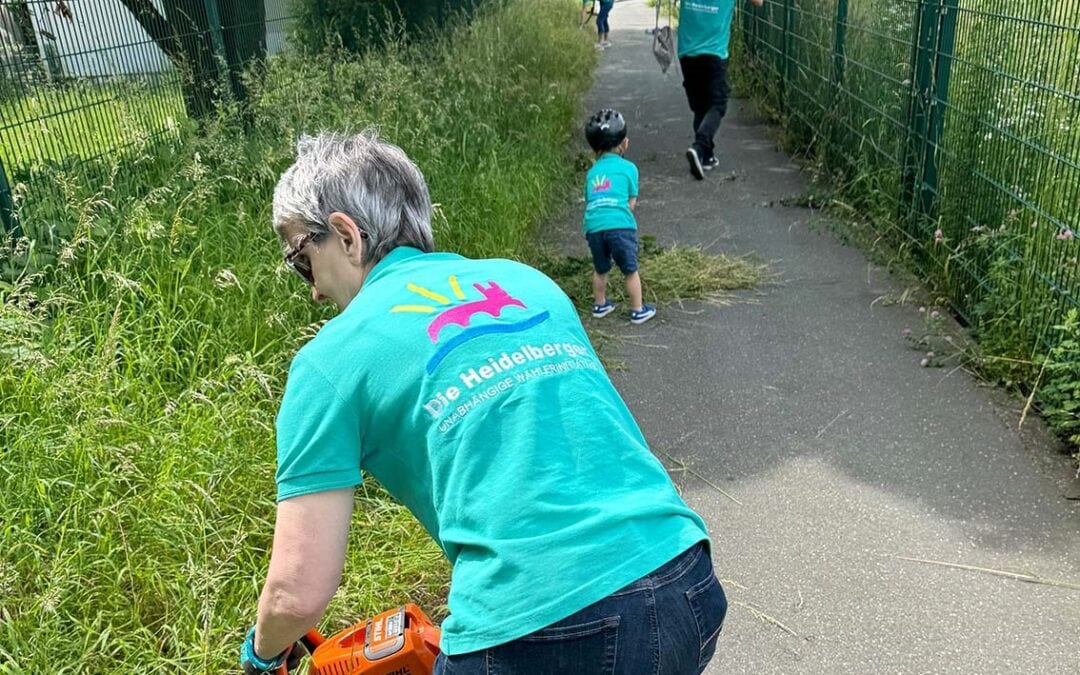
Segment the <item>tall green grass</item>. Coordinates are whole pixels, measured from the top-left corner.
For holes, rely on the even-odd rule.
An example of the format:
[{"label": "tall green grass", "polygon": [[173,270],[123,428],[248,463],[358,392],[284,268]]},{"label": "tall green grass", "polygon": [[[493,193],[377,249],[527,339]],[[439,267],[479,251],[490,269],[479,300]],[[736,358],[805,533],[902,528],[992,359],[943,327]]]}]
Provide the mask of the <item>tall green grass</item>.
[{"label": "tall green grass", "polygon": [[[576,27],[570,2],[492,1],[471,25],[456,24],[433,42],[357,56],[285,57],[274,60],[257,97],[253,132],[226,123],[212,124],[174,144],[145,144],[127,158],[38,175],[56,186],[54,203],[23,202],[23,223],[45,253],[43,270],[0,286],[0,611],[0,673],[232,673],[240,639],[253,620],[258,588],[267,564],[273,517],[274,419],[290,357],[331,312],[311,305],[305,288],[283,270],[269,222],[270,195],[279,173],[290,163],[297,134],[374,126],[418,161],[438,205],[437,238],[441,247],[476,255],[521,255],[529,250],[534,226],[567,190],[574,170],[565,148],[596,56]],[[445,591],[448,571],[438,551],[411,517],[370,483],[361,491],[345,579],[323,627],[329,631],[407,598],[437,610]]]},{"label": "tall green grass", "polygon": [[0,155],[13,181],[23,180],[32,168],[95,158],[107,152],[113,152],[127,143],[166,133],[177,134],[186,117],[177,75],[167,74],[157,84],[118,80],[102,84],[77,81],[52,85],[41,85],[25,94],[0,98]]}]

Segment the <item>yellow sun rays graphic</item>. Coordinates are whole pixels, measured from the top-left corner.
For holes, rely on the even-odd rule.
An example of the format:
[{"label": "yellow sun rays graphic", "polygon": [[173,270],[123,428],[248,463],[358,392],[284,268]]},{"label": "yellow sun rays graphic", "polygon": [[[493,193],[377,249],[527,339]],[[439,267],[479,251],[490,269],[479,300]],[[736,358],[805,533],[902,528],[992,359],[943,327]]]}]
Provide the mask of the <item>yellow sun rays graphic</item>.
[{"label": "yellow sun rays graphic", "polygon": [[[451,304],[451,300],[444,295],[412,283],[407,283],[406,289],[442,305]],[[435,313],[439,308],[430,305],[418,304],[403,304],[394,306],[389,312],[394,313]],[[448,279],[449,284],[456,298],[461,299],[466,299],[455,276],[451,275]]]}]

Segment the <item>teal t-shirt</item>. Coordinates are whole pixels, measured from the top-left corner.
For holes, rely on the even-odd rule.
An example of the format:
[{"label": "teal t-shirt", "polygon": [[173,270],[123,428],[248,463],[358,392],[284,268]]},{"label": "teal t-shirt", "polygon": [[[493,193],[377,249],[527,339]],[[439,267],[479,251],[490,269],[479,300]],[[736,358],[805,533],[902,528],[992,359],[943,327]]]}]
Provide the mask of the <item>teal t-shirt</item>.
[{"label": "teal t-shirt", "polygon": [[397,248],[376,265],[353,303],[323,327],[294,358],[277,422],[278,499],[359,485],[363,468],[411,511],[443,549],[452,566],[448,617],[442,626],[442,648],[449,654],[465,653],[508,642],[551,624],[603,598],[653,570],[707,536],[703,520],[685,505],[604,371],[571,302],[553,281],[529,266],[506,260],[469,260],[456,255]]},{"label": "teal t-shirt", "polygon": [[604,153],[594,164],[587,173],[585,185],[585,207],[583,221],[583,229],[586,234],[613,229],[637,229],[637,224],[629,205],[629,200],[638,196],[638,169],[633,163],[614,153]]},{"label": "teal t-shirt", "polygon": [[729,46],[731,27],[734,11],[734,0],[683,0],[680,7],[678,34],[678,54],[681,58],[685,56],[714,55],[726,60],[729,56]]}]

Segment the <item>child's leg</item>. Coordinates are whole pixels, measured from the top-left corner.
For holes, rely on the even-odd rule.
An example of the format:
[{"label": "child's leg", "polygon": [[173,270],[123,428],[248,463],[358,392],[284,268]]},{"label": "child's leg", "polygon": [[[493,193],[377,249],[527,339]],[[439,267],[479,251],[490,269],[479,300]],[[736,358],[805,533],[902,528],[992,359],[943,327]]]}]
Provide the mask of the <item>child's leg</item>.
[{"label": "child's leg", "polygon": [[603,305],[606,301],[606,290],[608,278],[608,274],[602,274],[598,272],[594,271],[593,276],[592,283],[595,305]]},{"label": "child's leg", "polygon": [[595,304],[604,305],[606,301],[606,291],[608,276],[612,266],[612,253],[605,231],[588,233],[586,237],[592,258],[594,270],[592,280]]},{"label": "child's leg", "polygon": [[643,306],[642,290],[639,272],[636,271],[625,276],[627,294],[628,294],[631,304],[631,309],[636,312],[641,310]]}]

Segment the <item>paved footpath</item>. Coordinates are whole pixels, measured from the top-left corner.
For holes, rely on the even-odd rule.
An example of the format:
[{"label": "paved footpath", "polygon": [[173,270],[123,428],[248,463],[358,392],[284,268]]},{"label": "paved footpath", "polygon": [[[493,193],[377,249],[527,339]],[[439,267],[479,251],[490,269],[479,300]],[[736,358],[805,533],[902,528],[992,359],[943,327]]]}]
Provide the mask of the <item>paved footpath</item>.
[{"label": "paved footpath", "polygon": [[[879,301],[903,293],[897,281],[825,232],[818,214],[778,204],[804,191],[807,182],[791,159],[777,150],[768,130],[743,101],[734,101],[717,139],[721,165],[703,184],[690,179],[683,154],[690,140],[689,117],[676,68],[662,76],[649,50],[653,13],[639,0],[617,3],[611,17],[613,47],[604,52],[586,109],[614,106],[627,116],[631,131],[629,158],[641,168],[640,228],[664,244],[678,242],[767,260],[781,281],[729,306],[661,306],[657,319],[636,328],[612,314],[601,327],[627,338],[616,348],[628,367],[612,376],[691,505],[705,516],[715,541],[714,560],[732,605],[711,673],[964,673],[1080,673],[1080,591],[904,558],[967,565],[1080,584],[1080,502],[1066,500],[1073,471],[1036,420],[1016,431],[1020,403],[982,385],[962,371],[919,367],[919,357],[900,336],[905,327],[918,325],[916,306]],[[557,224],[555,236],[566,250],[585,255],[575,210]]]}]

